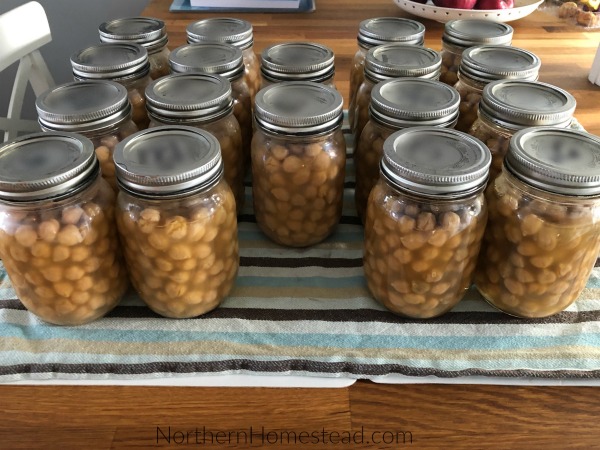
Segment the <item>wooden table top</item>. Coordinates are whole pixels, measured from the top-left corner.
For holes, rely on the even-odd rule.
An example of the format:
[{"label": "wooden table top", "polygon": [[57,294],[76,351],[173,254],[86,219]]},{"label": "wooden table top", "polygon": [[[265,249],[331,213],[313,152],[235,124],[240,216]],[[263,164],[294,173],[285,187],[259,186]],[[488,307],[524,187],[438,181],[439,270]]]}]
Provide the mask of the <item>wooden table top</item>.
[{"label": "wooden table top", "polygon": [[[30,449],[211,448],[315,448],[331,446],[335,448],[579,448],[600,448],[600,389],[588,387],[526,387],[482,385],[382,385],[361,381],[348,388],[332,389],[204,388],[96,386],[0,386],[0,449]],[[587,77],[598,43],[600,34],[585,32],[541,11],[512,24],[515,30],[513,45],[532,51],[543,60],[539,79],[572,92],[578,102],[576,117],[588,131],[600,135],[600,88],[588,82]],[[356,50],[356,35],[359,22],[370,17],[387,16],[409,16],[396,7],[391,0],[317,0],[317,11],[311,14],[235,14],[254,23],[255,52],[275,43],[289,40],[316,41],[331,47],[336,55],[336,85],[347,100],[350,62]],[[142,15],[165,19],[170,39],[169,48],[185,44],[185,28],[188,23],[211,15],[191,13],[168,13],[171,0],[152,0]],[[423,19],[426,30],[426,46],[439,50],[443,24]],[[347,444],[348,436],[355,442]]]}]

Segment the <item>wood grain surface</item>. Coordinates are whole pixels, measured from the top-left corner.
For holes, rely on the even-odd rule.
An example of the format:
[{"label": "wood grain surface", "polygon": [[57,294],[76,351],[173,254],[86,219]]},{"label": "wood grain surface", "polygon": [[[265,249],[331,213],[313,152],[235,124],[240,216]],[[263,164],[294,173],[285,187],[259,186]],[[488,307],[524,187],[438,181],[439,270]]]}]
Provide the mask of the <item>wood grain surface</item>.
[{"label": "wood grain surface", "polygon": [[[600,389],[579,387],[525,387],[481,385],[380,385],[361,380],[348,389],[177,388],[101,386],[0,386],[0,449],[35,449],[216,448],[340,448],[390,449],[399,448],[439,449],[454,448],[484,449],[543,448],[600,448]],[[588,82],[587,77],[598,43],[600,34],[584,32],[544,13],[538,12],[512,24],[516,31],[513,44],[535,52],[543,60],[539,79],[569,90],[578,100],[576,116],[588,131],[600,135],[600,88]],[[239,14],[254,24],[256,53],[272,43],[293,40],[321,42],[336,52],[336,85],[347,100],[350,61],[356,50],[356,35],[359,22],[369,17],[406,15],[389,0],[317,0],[317,12],[310,14]],[[171,0],[152,0],[142,15],[165,19],[170,39],[169,48],[185,44],[185,28],[188,23],[211,15],[167,12]],[[439,50],[443,24],[424,20],[427,46]]]}]

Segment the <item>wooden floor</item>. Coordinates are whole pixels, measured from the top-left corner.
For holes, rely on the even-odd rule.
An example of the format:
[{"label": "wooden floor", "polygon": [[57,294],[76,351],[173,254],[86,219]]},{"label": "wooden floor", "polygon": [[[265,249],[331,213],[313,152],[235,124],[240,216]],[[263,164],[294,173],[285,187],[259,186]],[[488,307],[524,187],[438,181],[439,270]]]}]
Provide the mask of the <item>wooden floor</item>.
[{"label": "wooden floor", "polygon": [[[600,388],[582,387],[530,387],[463,385],[382,385],[360,380],[349,388],[335,389],[192,388],[44,386],[0,386],[0,449],[68,449],[177,448],[340,448],[390,449],[401,448],[438,449],[457,448],[480,449],[533,449],[600,448]],[[578,102],[576,116],[589,131],[600,135],[600,88],[589,83],[586,77],[599,41],[600,34],[583,32],[545,14],[537,13],[514,24],[515,36],[513,44],[531,50],[542,59],[541,80],[563,87],[574,94]],[[391,0],[317,0],[317,10],[314,14],[294,15],[238,15],[253,21],[256,52],[275,42],[290,40],[316,41],[332,47],[336,54],[336,85],[347,100],[349,65],[356,48],[356,34],[359,21],[370,17],[403,15]],[[166,20],[172,49],[185,43],[185,25],[206,15],[167,13],[170,0],[152,0],[143,14]],[[441,24],[426,21],[426,46],[440,49]],[[355,442],[343,443],[350,436]],[[252,426],[252,443],[249,437]]]}]

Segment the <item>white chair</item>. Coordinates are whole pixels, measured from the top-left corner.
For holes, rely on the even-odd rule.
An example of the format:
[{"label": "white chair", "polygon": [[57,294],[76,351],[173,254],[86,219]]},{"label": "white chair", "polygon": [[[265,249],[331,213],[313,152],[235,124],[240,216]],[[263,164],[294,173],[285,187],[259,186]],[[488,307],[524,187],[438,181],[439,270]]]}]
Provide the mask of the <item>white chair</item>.
[{"label": "white chair", "polygon": [[38,49],[52,40],[47,17],[43,8],[39,3],[32,1],[0,15],[0,71],[4,70],[9,66],[19,60],[19,62],[6,117],[0,117],[0,130],[5,130],[4,141],[10,140],[16,137],[19,132],[33,132],[41,130],[37,121],[20,119],[27,84],[30,83],[36,96],[40,94],[54,85],[54,81]]}]

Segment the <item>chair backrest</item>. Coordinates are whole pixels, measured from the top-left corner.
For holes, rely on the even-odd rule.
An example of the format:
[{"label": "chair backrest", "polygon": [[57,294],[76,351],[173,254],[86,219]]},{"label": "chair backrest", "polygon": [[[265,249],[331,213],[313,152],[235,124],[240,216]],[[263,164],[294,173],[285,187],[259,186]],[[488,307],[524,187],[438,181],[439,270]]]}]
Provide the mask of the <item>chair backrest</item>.
[{"label": "chair backrest", "polygon": [[4,141],[12,139],[21,131],[30,132],[39,131],[39,126],[36,121],[19,119],[21,112],[27,84],[31,84],[35,94],[37,96],[54,85],[54,81],[38,49],[52,40],[48,21],[44,9],[38,2],[32,1],[0,15],[0,72],[19,60],[19,65],[15,79],[6,118],[0,117],[0,129],[5,130]]}]

